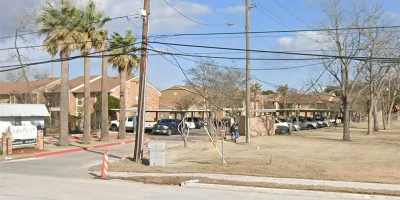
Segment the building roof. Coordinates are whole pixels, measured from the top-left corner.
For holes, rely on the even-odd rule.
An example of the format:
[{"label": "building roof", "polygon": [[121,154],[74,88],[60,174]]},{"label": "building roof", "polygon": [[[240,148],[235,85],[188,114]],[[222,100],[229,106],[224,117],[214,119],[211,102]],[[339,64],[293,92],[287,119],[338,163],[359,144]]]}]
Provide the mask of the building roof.
[{"label": "building roof", "polygon": [[48,117],[50,116],[48,111],[45,105],[43,104],[0,104],[0,117],[27,117],[31,116]]},{"label": "building roof", "polygon": [[[324,103],[329,102],[336,103],[340,103],[341,99],[340,98],[324,94],[315,94],[317,95],[311,94],[310,94],[290,93],[286,95],[285,102],[287,103],[296,100],[296,103],[304,104],[311,103]],[[264,100],[271,101],[282,102],[283,100],[281,95],[279,94],[275,94],[263,95],[261,94],[257,96],[257,97]]]},{"label": "building roof", "polygon": [[[120,85],[120,77],[118,76],[114,77],[107,77],[107,90],[109,91],[113,89],[118,88]],[[91,82],[90,87],[91,92],[101,92],[101,78],[99,78]],[[74,90],[74,92],[79,93],[84,92],[84,87],[80,87],[79,89]],[[126,80],[127,80],[127,82],[133,79],[139,78],[136,76],[128,76]]]},{"label": "building roof", "polygon": [[[0,82],[0,94],[22,94],[37,90],[47,85],[60,80],[60,78],[46,78],[36,81],[28,81],[28,84],[26,81],[12,82]],[[28,86],[29,83],[29,88]]]},{"label": "building roof", "polygon": [[[70,90],[77,89],[84,86],[84,76],[80,76],[73,79],[69,80],[69,88]],[[60,92],[61,87],[61,83],[59,83],[52,87],[53,88],[48,89],[48,91],[55,92]],[[90,80],[97,79],[95,78],[99,78],[99,75],[93,75],[95,76],[90,76]]]}]

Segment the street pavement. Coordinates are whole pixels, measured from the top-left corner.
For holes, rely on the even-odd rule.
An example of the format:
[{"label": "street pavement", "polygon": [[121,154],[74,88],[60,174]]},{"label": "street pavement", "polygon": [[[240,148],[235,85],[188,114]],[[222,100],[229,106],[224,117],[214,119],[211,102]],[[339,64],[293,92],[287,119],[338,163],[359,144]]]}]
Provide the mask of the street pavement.
[{"label": "street pavement", "polygon": [[[152,185],[146,185],[127,181],[113,180],[102,180],[90,178],[88,168],[101,163],[104,150],[109,150],[111,162],[132,156],[134,147],[133,143],[117,146],[95,149],[60,155],[46,157],[38,159],[30,159],[0,162],[0,200],[37,200],[41,199],[56,200],[83,200],[94,199],[98,200],[109,199],[174,199],[178,200],[195,199],[227,199],[231,200],[252,199],[283,199],[287,200],[342,199],[344,198],[331,197],[323,195],[316,196],[312,195],[301,195],[289,192],[284,194],[280,194],[253,192],[247,192],[232,190],[210,189],[185,187]],[[181,146],[183,143],[180,135],[165,136],[159,135],[146,135],[146,137],[153,137],[158,141],[165,141],[167,147]],[[203,140],[207,137],[203,130],[193,130],[188,141]]]},{"label": "street pavement", "polygon": [[117,180],[73,179],[25,175],[5,174],[0,173],[0,199],[3,200],[60,200],[87,200],[89,199],[104,200],[116,199],[121,200],[149,200],[147,199],[156,200],[166,199],[185,200],[189,199],[193,200],[212,199],[225,200],[255,200],[259,199],[278,200],[331,200],[335,198],[316,196],[303,196],[296,194],[272,194],[253,192],[248,192],[225,190],[220,190],[196,188],[190,188],[174,186],[145,185],[143,184]]}]

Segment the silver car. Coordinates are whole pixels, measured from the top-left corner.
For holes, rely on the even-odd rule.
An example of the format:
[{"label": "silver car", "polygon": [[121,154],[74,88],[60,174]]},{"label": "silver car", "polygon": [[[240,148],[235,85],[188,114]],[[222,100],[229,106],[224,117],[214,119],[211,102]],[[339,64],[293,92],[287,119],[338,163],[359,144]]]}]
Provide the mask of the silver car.
[{"label": "silver car", "polygon": [[[299,117],[299,121],[298,125],[299,125],[301,129],[309,129],[307,130],[313,129],[317,129],[318,127],[318,123],[315,121],[308,121],[307,118],[303,117]],[[294,122],[292,123],[297,124],[297,120],[294,116],[293,121]]]}]

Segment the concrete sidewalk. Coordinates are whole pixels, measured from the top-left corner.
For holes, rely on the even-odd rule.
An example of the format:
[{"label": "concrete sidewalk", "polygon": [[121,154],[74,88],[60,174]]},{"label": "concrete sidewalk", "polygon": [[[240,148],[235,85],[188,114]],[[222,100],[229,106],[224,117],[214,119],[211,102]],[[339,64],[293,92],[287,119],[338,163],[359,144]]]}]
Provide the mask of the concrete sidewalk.
[{"label": "concrete sidewalk", "polygon": [[369,183],[359,182],[332,181],[323,180],[303,179],[279,178],[264,177],[246,176],[235,175],[213,174],[191,173],[143,173],[121,172],[109,172],[109,176],[116,177],[123,177],[146,176],[163,177],[180,176],[203,177],[205,178],[227,180],[233,181],[252,182],[263,182],[268,183],[287,184],[294,185],[325,186],[346,188],[363,189],[377,190],[400,191],[400,185],[390,184]]}]

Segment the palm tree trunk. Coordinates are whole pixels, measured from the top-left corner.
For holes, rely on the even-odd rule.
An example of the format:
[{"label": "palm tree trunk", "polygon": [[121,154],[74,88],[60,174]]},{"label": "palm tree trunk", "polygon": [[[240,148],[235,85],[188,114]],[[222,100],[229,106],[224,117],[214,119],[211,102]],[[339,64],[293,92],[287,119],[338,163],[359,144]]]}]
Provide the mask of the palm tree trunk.
[{"label": "palm tree trunk", "polygon": [[84,131],[82,139],[82,144],[90,144],[90,128],[91,122],[90,124],[91,115],[90,117],[91,112],[90,105],[91,107],[90,92],[90,58],[88,57],[84,57]]},{"label": "palm tree trunk", "polygon": [[104,141],[109,141],[109,132],[108,128],[109,124],[108,107],[108,88],[107,84],[108,70],[107,58],[108,52],[106,51],[108,46],[108,44],[107,40],[104,40],[104,45],[102,61],[102,75],[101,82],[102,86],[101,93],[101,98],[102,100],[101,105],[102,109],[101,113],[101,140]]},{"label": "palm tree trunk", "polygon": [[118,137],[120,139],[124,139],[126,136],[126,129],[125,122],[126,114],[125,95],[125,86],[127,72],[125,67],[124,69],[120,71],[120,124],[119,128]]},{"label": "palm tree trunk", "polygon": [[60,56],[63,60],[61,63],[61,79],[60,100],[60,128],[59,145],[61,146],[65,146],[69,145],[69,139],[68,141],[69,133],[68,121],[69,109],[69,85],[68,81],[69,67],[68,55],[67,55],[61,51]]}]

